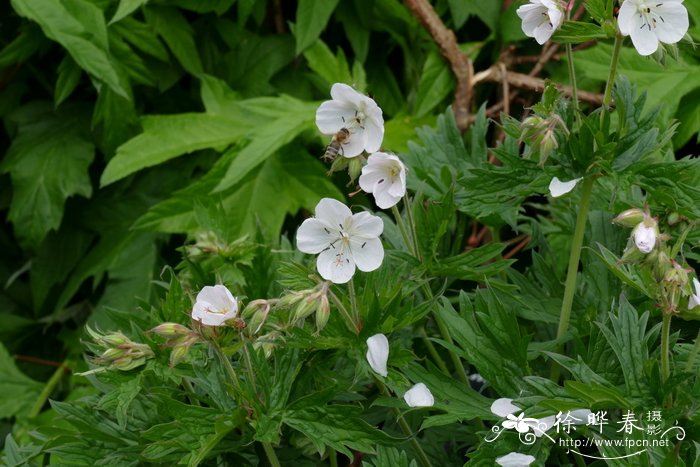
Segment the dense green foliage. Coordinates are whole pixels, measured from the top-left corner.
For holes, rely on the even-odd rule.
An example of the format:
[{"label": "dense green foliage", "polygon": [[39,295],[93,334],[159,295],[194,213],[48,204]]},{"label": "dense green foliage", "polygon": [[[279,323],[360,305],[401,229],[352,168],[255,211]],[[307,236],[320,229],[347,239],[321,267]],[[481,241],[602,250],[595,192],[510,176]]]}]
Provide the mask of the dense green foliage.
[{"label": "dense green foliage", "polygon": [[[456,80],[429,33],[399,0],[11,0],[0,5],[0,116],[4,124],[0,165],[0,207],[7,219],[0,236],[0,420],[6,465],[265,465],[266,449],[272,445],[283,465],[354,464],[382,467],[414,465],[419,454],[403,432],[394,409],[399,410],[434,465],[492,465],[496,457],[519,450],[556,465],[583,461],[545,438],[527,447],[515,436],[486,441],[500,419],[489,410],[494,399],[508,396],[536,417],[579,408],[642,413],[664,407],[664,420],[684,427],[687,438],[636,456],[636,464],[607,460],[608,465],[697,465],[700,460],[700,360],[695,359],[698,309],[672,321],[670,376],[662,369],[662,299],[668,295],[668,280],[646,261],[621,262],[631,232],[610,222],[622,210],[647,207],[658,218],[668,259],[699,270],[700,160],[696,158],[700,117],[700,61],[691,43],[683,42],[656,59],[640,57],[627,41],[621,52],[612,110],[584,105],[581,113],[551,86],[542,95],[522,89],[505,114],[485,113],[509,91],[499,84],[483,83],[474,89],[472,125],[461,135],[451,113]],[[319,286],[313,259],[294,248],[295,230],[323,196],[351,202],[356,211],[374,204],[341,173],[329,174],[320,159],[330,138],[317,133],[314,113],[334,82],[345,82],[372,96],[385,112],[385,149],[400,154],[409,168],[410,204],[402,205],[400,219],[383,212],[386,257],[380,270],[354,276],[355,297],[344,285],[329,286],[338,300],[323,331],[294,319],[295,306],[274,307],[261,332],[209,331],[176,366],[164,338],[148,331],[166,321],[190,326],[193,298],[203,286],[223,283],[245,302],[283,297]],[[528,73],[542,49],[523,35],[515,11],[521,3],[477,0],[439,0],[432,3],[479,71],[499,61],[519,72]],[[553,40],[584,45],[573,54],[580,87],[599,94],[607,81],[614,33],[613,0],[589,0],[578,22],[567,23]],[[569,331],[557,338],[567,267],[583,189],[557,199],[546,197],[552,176],[567,180],[585,176],[592,189]],[[75,375],[93,368],[83,354],[99,352],[83,329],[86,323],[105,332],[118,330],[151,348],[155,357],[136,369]],[[562,120],[549,158],[523,136],[522,116],[533,113]],[[367,337],[382,332],[391,342],[389,377],[377,381],[365,360]],[[415,382],[424,382],[436,397],[433,409],[408,410],[400,396]],[[568,83],[565,55],[544,63],[543,76]],[[358,308],[363,329],[356,335],[336,310],[338,305]],[[685,0],[691,19],[690,38],[700,42],[700,2]],[[613,446],[585,452],[617,458],[635,451]],[[414,226],[416,251],[402,235],[401,217]],[[487,383],[461,381],[462,365],[470,375],[480,374]],[[687,308],[690,284],[686,276],[678,308]],[[621,439],[613,424],[599,437]]]}]

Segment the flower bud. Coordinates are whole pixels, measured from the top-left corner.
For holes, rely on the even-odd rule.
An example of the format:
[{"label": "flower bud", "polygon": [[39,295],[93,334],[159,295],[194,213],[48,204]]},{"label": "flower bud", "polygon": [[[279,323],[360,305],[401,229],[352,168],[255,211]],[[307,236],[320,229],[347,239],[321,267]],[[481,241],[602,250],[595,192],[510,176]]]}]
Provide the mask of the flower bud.
[{"label": "flower bud", "polygon": [[645,219],[645,215],[644,211],[638,208],[633,208],[625,211],[621,213],[611,221],[615,224],[630,228],[634,227],[638,225]]},{"label": "flower bud", "polygon": [[682,216],[677,212],[674,212],[670,213],[667,219],[668,226],[672,226],[678,223],[683,220]]},{"label": "flower bud", "polygon": [[150,331],[162,337],[166,338],[170,338],[189,334],[191,331],[190,329],[178,323],[167,322],[159,325],[151,329]]},{"label": "flower bud", "polygon": [[556,139],[556,135],[552,129],[545,130],[545,132],[540,143],[540,156],[539,167],[543,166],[548,158],[554,150],[558,148],[558,143]]},{"label": "flower bud", "polygon": [[300,302],[305,296],[313,292],[311,288],[297,292],[292,292],[285,295],[280,298],[277,304],[277,306],[284,308],[293,306]]},{"label": "flower bud", "polygon": [[[345,157],[336,157],[331,165],[331,167],[328,172],[332,173],[342,171],[347,169],[348,168],[350,159],[349,159]],[[357,158],[352,158],[355,159]]]},{"label": "flower bud", "polygon": [[323,309],[319,308],[316,312],[315,318],[317,331],[320,333],[327,323],[329,319],[330,315],[330,309]]},{"label": "flower bud", "polygon": [[130,356],[126,356],[113,361],[111,367],[118,369],[122,371],[129,371],[142,365],[146,362],[146,357],[140,357],[134,358]]},{"label": "flower bud", "polygon": [[170,367],[174,367],[182,361],[188,356],[190,345],[184,344],[176,345],[172,350],[170,355],[169,364]]},{"label": "flower bud", "polygon": [[311,315],[317,308],[316,300],[310,296],[301,301],[297,306],[293,314],[292,322],[300,321]]},{"label": "flower bud", "polygon": [[641,252],[646,254],[651,252],[654,248],[659,234],[657,224],[655,220],[651,218],[647,218],[635,227],[632,234],[635,243],[637,247]]},{"label": "flower bud", "polygon": [[362,169],[362,163],[363,157],[354,157],[349,160],[348,171],[351,183],[357,179],[361,173]]},{"label": "flower bud", "polygon": [[257,334],[260,330],[266,321],[269,311],[269,307],[267,308],[261,309],[252,316],[248,323],[248,328],[252,334]]}]

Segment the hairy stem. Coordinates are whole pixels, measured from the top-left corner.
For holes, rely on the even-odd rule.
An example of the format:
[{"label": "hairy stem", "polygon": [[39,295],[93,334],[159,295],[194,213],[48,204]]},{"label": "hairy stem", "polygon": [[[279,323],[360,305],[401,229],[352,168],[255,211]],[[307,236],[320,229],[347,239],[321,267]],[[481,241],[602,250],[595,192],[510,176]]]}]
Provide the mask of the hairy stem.
[{"label": "hairy stem", "polygon": [[336,307],[340,312],[347,326],[350,330],[356,334],[359,334],[360,332],[359,324],[354,320],[350,313],[339,298],[338,298],[329,287],[328,291],[328,295]]},{"label": "hairy stem", "polygon": [[[411,429],[398,408],[394,407],[392,410],[402,431],[409,439],[411,444],[419,458],[420,463],[425,467],[432,467],[432,464],[418,441],[415,437]],[[382,394],[387,397],[392,397],[388,389],[380,379],[375,376],[375,380],[378,387],[379,387]]]},{"label": "hairy stem", "polygon": [[45,385],[42,391],[32,407],[28,416],[30,419],[39,415],[47,400],[53,392],[68,369],[63,361],[52,375]]},{"label": "hairy stem", "polygon": [[[670,348],[669,344],[672,315],[664,310],[662,317],[661,344],[661,377],[662,383],[666,383],[670,376]],[[672,403],[672,398],[669,394],[665,406],[670,407]]]},{"label": "hairy stem", "polygon": [[414,221],[412,206],[411,201],[407,192],[404,196],[403,200],[409,222],[411,236],[412,238],[416,258],[420,261],[422,261],[422,256],[420,251],[415,220]]},{"label": "hairy stem", "polygon": [[449,371],[444,361],[437,351],[435,347],[432,342],[428,338],[425,328],[422,327],[420,330],[421,339],[434,361],[442,372],[449,375]]},{"label": "hairy stem", "polygon": [[351,307],[351,310],[353,321],[356,325],[359,329],[360,318],[359,311],[357,306],[357,302],[356,291],[354,285],[354,280],[350,279],[348,283],[348,288]]},{"label": "hairy stem", "polygon": [[261,442],[267,458],[269,462],[272,467],[281,467],[280,461],[277,457],[273,448],[269,442]]},{"label": "hairy stem", "polygon": [[609,73],[603,98],[603,106],[607,108],[610,106],[612,98],[612,91],[617,71],[617,66],[619,61],[620,51],[624,38],[619,32],[616,36],[613,51]]},{"label": "hairy stem", "polygon": [[394,216],[404,242],[412,256],[416,256],[413,243],[410,238],[406,226],[400,213],[395,204],[391,209]]},{"label": "hairy stem", "polygon": [[[586,177],[583,181],[581,193],[581,198],[578,208],[578,213],[570,252],[563,300],[562,303],[557,334],[557,339],[562,338],[568,331],[572,308],[573,300],[576,288],[578,269],[590,203],[594,177]],[[553,366],[553,379],[558,379],[559,366]]]}]

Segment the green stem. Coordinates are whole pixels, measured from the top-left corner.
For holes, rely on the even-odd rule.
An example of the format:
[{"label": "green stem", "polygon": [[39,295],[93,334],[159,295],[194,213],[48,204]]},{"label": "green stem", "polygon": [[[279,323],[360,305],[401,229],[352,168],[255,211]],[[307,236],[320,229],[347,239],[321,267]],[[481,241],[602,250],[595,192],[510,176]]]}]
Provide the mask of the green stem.
[{"label": "green stem", "polygon": [[697,337],[696,335],[695,343],[688,357],[688,360],[686,366],[686,372],[692,372],[694,365],[695,359],[700,351],[700,330]]},{"label": "green stem", "polygon": [[328,288],[328,295],[342,315],[349,329],[356,334],[360,333],[359,325],[353,318],[350,314],[347,309],[336,295]]},{"label": "green stem", "polygon": [[[594,178],[589,176],[583,179],[581,194],[581,198],[578,208],[578,213],[571,248],[565,285],[564,295],[561,308],[557,335],[557,339],[561,339],[566,334],[568,330],[572,309],[573,300],[576,288],[578,269],[588,214]],[[558,379],[559,366],[553,366],[553,379]]]},{"label": "green stem", "polygon": [[[406,227],[398,210],[395,206],[392,208],[400,229],[412,255],[421,261],[417,240],[416,225],[413,217],[410,200],[407,193],[404,197],[404,204],[409,220],[410,236],[413,240],[409,242],[409,235],[406,231]],[[457,354],[452,351],[449,351],[451,359],[459,377],[464,383],[469,384],[469,380],[461,360]],[[446,325],[439,314],[433,311],[433,315],[441,335],[446,342],[453,345],[453,341]],[[423,289],[428,300],[434,300],[434,295],[427,284],[423,284]],[[431,352],[431,355],[439,357],[436,361],[440,367],[441,360],[438,355]],[[443,361],[441,368],[445,368],[445,372],[449,374]]]},{"label": "green stem", "polygon": [[619,61],[620,51],[624,38],[619,32],[616,36],[614,46],[609,73],[603,99],[603,107],[609,108],[612,98],[612,91],[617,71],[617,66]]},{"label": "green stem", "polygon": [[269,462],[272,467],[281,467],[280,462],[275,453],[273,448],[269,442],[261,442],[262,445]]},{"label": "green stem", "polygon": [[[419,458],[420,463],[425,467],[432,467],[432,465],[424,450],[414,435],[412,430],[397,407],[391,408],[397,419],[399,426],[404,434],[409,440]],[[379,378],[375,376],[375,380],[382,394],[387,397],[391,397],[389,390]]]},{"label": "green stem", "polygon": [[420,251],[417,233],[416,224],[413,215],[412,204],[407,191],[403,198],[405,208],[407,215],[409,221],[410,231],[412,237],[414,248],[416,258],[420,261],[422,261],[422,257]]},{"label": "green stem", "polygon": [[213,448],[217,446],[222,439],[236,427],[231,426],[217,432],[207,440],[205,444],[201,447],[188,463],[188,467],[195,467],[199,465],[206,457]]},{"label": "green stem", "polygon": [[57,386],[65,373],[68,371],[64,361],[56,370],[47,382],[31,409],[28,416],[30,419],[38,416],[46,402]]},{"label": "green stem", "polygon": [[[672,315],[664,310],[663,312],[662,319],[661,342],[661,374],[662,384],[666,383],[670,376],[670,348],[669,344]],[[664,402],[665,407],[671,407],[673,398],[672,394],[670,392],[669,394]]]},{"label": "green stem", "polygon": [[572,90],[572,102],[577,126],[581,127],[580,126],[580,120],[578,94],[577,85],[577,81],[576,77],[574,64],[573,57],[572,45],[568,42],[565,46],[568,68],[570,79],[570,83]]},{"label": "green stem", "polygon": [[360,319],[359,310],[357,306],[357,302],[356,291],[354,285],[354,281],[352,278],[348,283],[348,288],[351,307],[352,316],[354,323],[360,323]]},{"label": "green stem", "polygon": [[449,375],[449,371],[444,361],[437,351],[431,340],[429,340],[425,329],[421,326],[420,332],[421,338],[423,343],[440,370],[445,374]]},{"label": "green stem", "polygon": [[416,254],[412,242],[409,237],[407,229],[402,217],[395,204],[392,208],[392,212],[394,216],[402,237],[410,253],[416,258]]},{"label": "green stem", "polygon": [[661,373],[662,383],[666,382],[670,376],[670,350],[669,345],[672,314],[663,311],[662,321],[661,340]]},{"label": "green stem", "polygon": [[238,394],[242,394],[239,382],[235,371],[232,365],[230,360],[223,352],[218,343],[212,340],[211,344],[225,369],[232,384],[235,390]]},{"label": "green stem", "polygon": [[330,467],[338,467],[337,454],[336,450],[329,448],[329,455]]}]

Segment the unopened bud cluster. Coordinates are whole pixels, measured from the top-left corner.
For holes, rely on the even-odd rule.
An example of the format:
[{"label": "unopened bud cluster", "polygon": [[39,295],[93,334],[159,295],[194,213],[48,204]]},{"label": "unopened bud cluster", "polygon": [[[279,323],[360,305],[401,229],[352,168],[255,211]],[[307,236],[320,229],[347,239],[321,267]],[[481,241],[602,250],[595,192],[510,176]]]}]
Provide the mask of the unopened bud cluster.
[{"label": "unopened bud cluster", "polygon": [[315,288],[292,292],[281,298],[279,304],[282,306],[286,306],[291,309],[290,322],[295,323],[302,321],[313,314],[315,314],[315,322],[318,333],[325,327],[330,316],[330,304],[328,296],[328,283],[324,282]]},{"label": "unopened bud cluster", "polygon": [[174,367],[186,358],[192,345],[201,340],[200,335],[196,332],[178,323],[167,322],[160,324],[149,331],[166,339],[165,346],[172,348],[169,363],[171,367]]},{"label": "unopened bud cluster", "polygon": [[[623,254],[621,261],[625,263],[636,263],[648,270],[649,274],[644,276],[650,279],[647,285],[656,292],[657,302],[665,313],[687,315],[695,308],[696,298],[700,299],[700,290],[696,290],[694,295],[691,285],[689,274],[692,270],[685,267],[669,255],[669,248],[666,243],[671,237],[660,232],[658,220],[651,216],[648,209],[632,208],[621,213],[611,222],[625,227],[632,228],[629,245]],[[680,217],[676,214],[669,217],[668,224],[672,227],[680,222]],[[696,289],[700,288],[700,282],[693,278],[693,284],[698,283]],[[688,307],[681,306],[684,302],[686,296],[688,301]]]},{"label": "unopened bud cluster", "polygon": [[122,333],[118,331],[105,334],[86,326],[86,331],[94,341],[94,345],[88,345],[96,356],[91,359],[92,363],[100,367],[83,374],[88,374],[113,369],[124,371],[128,371],[145,364],[147,360],[154,357],[154,355],[150,347],[146,344],[134,342]]},{"label": "unopened bud cluster", "polygon": [[559,147],[555,130],[560,129],[568,136],[569,132],[564,122],[558,114],[552,114],[545,118],[538,115],[533,115],[525,119],[521,125],[521,134],[520,139],[528,145],[525,154],[527,156],[534,152],[539,154],[539,165],[543,166],[550,155]]}]

